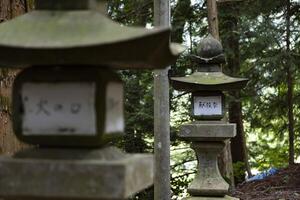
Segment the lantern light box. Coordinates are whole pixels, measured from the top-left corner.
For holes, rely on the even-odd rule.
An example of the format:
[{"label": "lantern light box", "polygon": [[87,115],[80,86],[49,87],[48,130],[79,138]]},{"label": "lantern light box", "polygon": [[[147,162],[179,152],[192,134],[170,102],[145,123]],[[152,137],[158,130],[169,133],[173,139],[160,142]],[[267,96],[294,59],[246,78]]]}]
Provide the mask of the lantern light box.
[{"label": "lantern light box", "polygon": [[201,91],[203,92],[194,92],[192,95],[192,114],[194,118],[204,120],[222,119],[224,115],[224,102],[225,102],[223,93],[218,91],[214,92],[210,91],[205,91],[207,92]]},{"label": "lantern light box", "polygon": [[93,68],[90,70],[83,71],[78,68],[59,67],[46,70],[33,67],[22,72],[17,78],[15,82],[13,99],[14,109],[14,126],[17,136],[23,141],[33,144],[38,144],[48,146],[86,146],[95,146],[102,145],[106,139],[114,137],[124,132],[123,99],[123,85],[121,81],[113,71]]},{"label": "lantern light box", "polygon": [[22,102],[24,111],[22,123],[23,135],[37,135],[41,134],[56,135],[96,135],[96,123],[95,102],[95,83],[60,83],[56,84],[46,83],[32,83],[24,83],[21,90]]}]

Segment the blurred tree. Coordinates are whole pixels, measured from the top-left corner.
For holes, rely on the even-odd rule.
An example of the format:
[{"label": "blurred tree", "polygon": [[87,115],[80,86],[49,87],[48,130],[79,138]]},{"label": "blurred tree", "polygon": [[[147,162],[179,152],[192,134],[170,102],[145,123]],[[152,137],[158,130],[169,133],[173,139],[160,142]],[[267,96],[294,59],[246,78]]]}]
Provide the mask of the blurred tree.
[{"label": "blurred tree", "polygon": [[[2,68],[0,70],[0,153],[2,148],[3,154],[11,154],[25,146],[19,142],[13,133],[11,119],[11,107],[10,109],[11,96],[12,84],[17,73],[17,70],[14,70]],[[30,8],[31,4],[25,0],[0,0],[0,22],[4,22],[17,16],[23,14]]]},{"label": "blurred tree", "polygon": [[291,34],[291,26],[290,28],[291,20],[291,2],[290,0],[286,0],[285,20],[286,24],[286,39],[285,37],[286,45],[286,57],[284,63],[286,65],[287,81],[287,96],[288,118],[288,123],[289,143],[289,163],[290,165],[294,164],[295,155],[294,144],[295,135],[294,128],[294,107],[293,109],[294,103],[294,97],[293,99],[294,91],[294,79],[291,60],[290,57],[291,50],[290,48],[291,44],[290,40]]},{"label": "blurred tree", "polygon": [[[240,77],[240,45],[239,43],[240,37],[238,28],[240,15],[240,6],[239,2],[231,1],[219,4],[220,9],[220,27],[222,39],[222,42],[224,46],[227,60],[227,63],[224,70],[232,76],[236,77]],[[232,161],[236,168],[238,164],[239,170],[245,172],[246,170],[251,177],[251,172],[250,167],[248,161],[248,155],[247,151],[245,135],[243,126],[242,107],[241,96],[240,91],[229,92],[230,98],[228,111],[229,117],[229,122],[237,124],[237,133],[236,137],[231,139],[231,145]],[[245,173],[238,173],[236,170],[234,175],[235,179],[235,184],[242,183],[245,179]]]},{"label": "blurred tree", "polygon": [[[295,119],[295,124],[294,131],[297,136],[299,133],[299,125],[297,122],[299,118],[299,105],[295,102],[299,102],[299,79],[298,81],[299,74],[295,66],[299,64],[299,59],[298,55],[299,49],[297,45],[299,42],[298,28],[299,19],[297,16],[299,12],[299,4],[293,1],[290,5],[290,10],[288,15],[287,8],[287,1],[246,1],[241,4],[240,10],[241,16],[239,25],[236,32],[240,35],[240,44],[241,72],[250,78],[250,82],[245,93],[241,96],[245,103],[244,109],[246,125],[245,129],[248,135],[252,166],[261,169],[276,166],[278,167],[286,165],[288,160],[288,149],[286,144],[289,139],[288,135],[291,131],[292,119]],[[300,142],[295,141],[296,148]],[[293,83],[289,82],[289,75]],[[299,151],[295,150],[296,154],[299,155]],[[294,95],[292,95],[293,88],[294,84]],[[289,51],[287,46],[290,46]],[[291,148],[293,146],[291,141]]]}]

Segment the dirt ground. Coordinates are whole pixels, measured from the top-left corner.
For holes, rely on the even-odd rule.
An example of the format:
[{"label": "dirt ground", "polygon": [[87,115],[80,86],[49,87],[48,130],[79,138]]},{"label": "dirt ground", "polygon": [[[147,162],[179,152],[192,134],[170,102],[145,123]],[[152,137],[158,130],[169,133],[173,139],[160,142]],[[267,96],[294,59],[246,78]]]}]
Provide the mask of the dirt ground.
[{"label": "dirt ground", "polygon": [[259,180],[250,182],[245,182],[237,186],[236,190],[231,193],[231,196],[237,197],[243,200],[300,200],[300,164],[296,164],[287,168],[278,170],[278,172],[274,175],[270,176],[263,180]]}]

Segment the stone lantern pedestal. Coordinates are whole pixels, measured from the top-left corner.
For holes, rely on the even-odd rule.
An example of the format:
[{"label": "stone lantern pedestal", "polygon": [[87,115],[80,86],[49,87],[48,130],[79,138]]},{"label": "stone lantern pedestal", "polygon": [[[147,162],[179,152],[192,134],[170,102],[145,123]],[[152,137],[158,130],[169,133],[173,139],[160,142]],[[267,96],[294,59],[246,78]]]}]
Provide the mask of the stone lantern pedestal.
[{"label": "stone lantern pedestal", "polygon": [[113,147],[108,147],[100,149],[49,149],[45,148],[41,149],[36,148],[18,152],[12,157],[0,156],[0,197],[7,199],[20,199],[24,200],[31,199],[53,199],[91,200],[95,199],[100,200],[124,200],[129,198],[138,192],[152,185],[154,175],[153,156],[145,154],[126,154]]},{"label": "stone lantern pedestal", "polygon": [[179,136],[187,140],[192,142],[191,148],[193,148],[196,154],[198,162],[198,171],[194,180],[189,186],[188,189],[189,194],[193,196],[186,199],[187,200],[206,200],[237,199],[225,195],[228,193],[229,185],[223,178],[220,173],[218,167],[218,156],[221,152],[225,145],[224,141],[231,138],[235,137],[236,133],[236,124],[225,123],[221,121],[199,121],[193,123],[182,126]]}]

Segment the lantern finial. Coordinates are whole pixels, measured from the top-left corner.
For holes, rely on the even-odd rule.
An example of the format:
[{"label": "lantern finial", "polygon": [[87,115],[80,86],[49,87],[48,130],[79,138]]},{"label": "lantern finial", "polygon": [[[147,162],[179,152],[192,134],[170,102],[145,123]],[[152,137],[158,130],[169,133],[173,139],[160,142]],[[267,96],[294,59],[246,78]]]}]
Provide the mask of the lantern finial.
[{"label": "lantern finial", "polygon": [[218,64],[225,63],[225,56],[224,56],[222,44],[210,34],[200,42],[197,48],[197,55],[193,55],[194,61],[201,64]]}]

